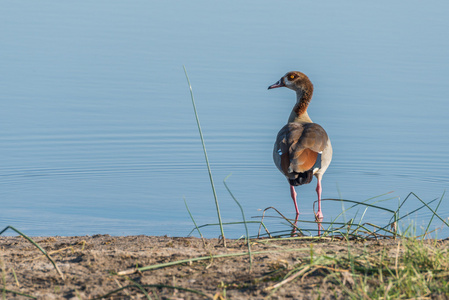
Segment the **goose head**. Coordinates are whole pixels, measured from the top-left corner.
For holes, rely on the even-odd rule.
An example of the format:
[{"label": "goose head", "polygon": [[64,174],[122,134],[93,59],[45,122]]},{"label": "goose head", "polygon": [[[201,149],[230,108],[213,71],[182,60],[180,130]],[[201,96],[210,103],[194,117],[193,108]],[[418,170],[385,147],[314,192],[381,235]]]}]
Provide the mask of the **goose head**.
[{"label": "goose head", "polygon": [[293,90],[297,92],[304,93],[304,92],[313,91],[313,85],[310,80],[304,73],[297,71],[291,71],[286,74],[278,81],[274,84],[269,86],[268,89],[272,89],[282,87],[286,87]]}]

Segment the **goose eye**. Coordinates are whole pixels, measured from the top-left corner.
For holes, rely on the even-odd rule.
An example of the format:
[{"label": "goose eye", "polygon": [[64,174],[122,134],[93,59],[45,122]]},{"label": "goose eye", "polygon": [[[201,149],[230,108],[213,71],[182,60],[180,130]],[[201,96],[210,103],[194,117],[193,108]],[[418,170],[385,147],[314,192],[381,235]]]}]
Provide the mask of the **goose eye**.
[{"label": "goose eye", "polygon": [[290,76],[289,74],[289,79],[292,80],[296,78],[296,75],[295,74],[291,74]]}]

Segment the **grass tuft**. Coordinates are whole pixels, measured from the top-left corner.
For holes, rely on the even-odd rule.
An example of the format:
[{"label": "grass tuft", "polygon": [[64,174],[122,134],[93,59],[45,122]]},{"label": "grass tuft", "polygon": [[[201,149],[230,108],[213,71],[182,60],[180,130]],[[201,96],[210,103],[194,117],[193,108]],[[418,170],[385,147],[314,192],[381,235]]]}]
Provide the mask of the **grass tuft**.
[{"label": "grass tuft", "polygon": [[[383,238],[394,239],[404,237],[409,237],[412,233],[417,237],[429,237],[432,232],[439,230],[429,231],[430,226],[434,220],[440,220],[444,226],[449,227],[448,221],[442,218],[437,212],[443,200],[445,194],[430,201],[426,202],[413,193],[410,193],[403,201],[398,204],[397,210],[392,210],[378,204],[380,202],[391,200],[397,198],[379,199],[381,195],[362,201],[358,201],[346,199],[328,198],[321,201],[333,201],[342,203],[342,210],[334,219],[329,222],[321,222],[323,226],[327,226],[318,238],[330,237],[339,239],[352,240],[362,240]],[[269,207],[264,210],[262,216],[255,218],[260,218],[262,223],[269,218],[276,218],[287,222],[291,229],[274,232],[270,232],[264,224],[265,231],[264,235],[259,231],[257,238],[262,237],[290,237],[292,229],[297,232],[303,237],[307,235],[312,239],[313,234],[317,232],[316,228],[308,228],[308,225],[317,223],[315,221],[303,220],[298,220],[294,225],[294,220],[288,219],[274,207]],[[409,230],[401,230],[398,222],[423,209],[428,209],[431,213],[431,218],[423,230],[421,235],[416,236],[416,233]],[[363,220],[367,216],[368,208],[373,215],[373,213],[386,213],[391,215],[390,221],[385,225],[374,224]],[[402,215],[400,213],[405,203],[410,197],[414,197],[423,204],[409,213]],[[276,212],[278,216],[272,216],[266,215],[266,212],[271,210]],[[429,205],[438,200],[435,210]],[[356,210],[355,214],[349,217],[347,216],[351,210]],[[346,209],[344,204],[350,204]],[[375,200],[375,202],[367,202],[371,200]],[[339,221],[342,217],[343,221]]]}]

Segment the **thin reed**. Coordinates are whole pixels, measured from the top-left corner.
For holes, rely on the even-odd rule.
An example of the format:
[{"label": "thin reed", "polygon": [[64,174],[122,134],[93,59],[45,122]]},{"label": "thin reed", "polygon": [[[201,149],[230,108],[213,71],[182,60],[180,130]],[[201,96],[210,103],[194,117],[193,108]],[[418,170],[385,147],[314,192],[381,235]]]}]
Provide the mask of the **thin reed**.
[{"label": "thin reed", "polygon": [[184,197],[184,202],[187,210],[191,219],[195,226],[195,227],[199,234],[203,242],[204,245],[205,243],[205,241],[203,236],[198,226],[193,217],[193,215],[192,215],[188,206],[185,198]]},{"label": "thin reed", "polygon": [[226,246],[226,241],[224,233],[221,215],[219,207],[218,199],[216,191],[210,166],[208,158],[205,144],[202,132],[198,115],[196,108],[192,87],[185,66],[183,66],[185,74],[189,87],[191,98],[192,103],[195,116],[200,137],[202,144],[203,150],[208,171],[210,181],[215,201],[216,208],[218,219],[220,225],[221,237],[222,235],[224,245]]}]

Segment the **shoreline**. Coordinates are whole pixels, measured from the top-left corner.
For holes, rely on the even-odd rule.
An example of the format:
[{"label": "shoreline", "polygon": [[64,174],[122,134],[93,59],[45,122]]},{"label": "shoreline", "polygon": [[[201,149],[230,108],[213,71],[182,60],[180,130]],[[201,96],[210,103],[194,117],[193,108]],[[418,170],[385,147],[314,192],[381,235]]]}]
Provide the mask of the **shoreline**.
[{"label": "shoreline", "polygon": [[[22,299],[28,298],[14,293],[18,292],[41,299],[93,299],[105,297],[109,299],[144,299],[147,293],[151,299],[214,299],[259,299],[267,297],[271,299],[313,299],[332,291],[332,298],[344,298],[347,292],[344,288],[351,288],[355,279],[350,276],[347,269],[322,263],[315,264],[311,261],[328,257],[345,258],[349,255],[361,256],[367,253],[374,255],[385,252],[388,257],[398,257],[405,254],[404,242],[400,240],[370,240],[362,242],[330,241],[303,239],[265,239],[251,240],[251,265],[247,245],[243,240],[227,240],[227,248],[223,247],[219,239],[202,239],[193,237],[137,236],[123,236],[95,235],[74,237],[33,237],[34,241],[40,245],[54,260],[63,274],[63,280],[50,262],[34,245],[21,236],[0,236],[1,264],[3,276],[3,288],[7,299],[13,298]],[[284,282],[291,271],[302,266],[306,271],[290,281]],[[449,248],[449,241],[438,241],[441,247]],[[139,267],[150,266],[147,271],[135,271]],[[335,273],[337,279],[330,280],[330,275]]]}]

